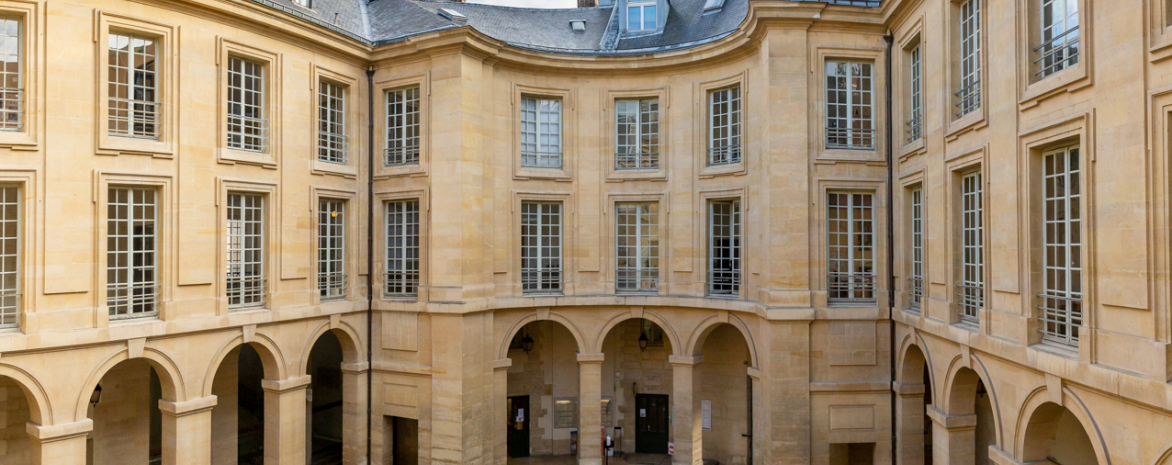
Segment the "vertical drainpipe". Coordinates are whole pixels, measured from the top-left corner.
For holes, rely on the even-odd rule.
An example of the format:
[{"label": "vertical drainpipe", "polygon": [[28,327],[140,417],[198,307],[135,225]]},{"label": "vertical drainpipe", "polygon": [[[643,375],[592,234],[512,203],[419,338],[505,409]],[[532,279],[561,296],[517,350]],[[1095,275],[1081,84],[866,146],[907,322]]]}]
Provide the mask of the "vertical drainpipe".
[{"label": "vertical drainpipe", "polygon": [[894,385],[896,373],[896,356],[894,310],[895,292],[894,259],[894,209],[895,205],[893,194],[893,144],[894,136],[892,118],[892,50],[894,38],[890,33],[883,37],[886,43],[885,66],[885,102],[886,137],[887,193],[887,262],[888,284],[889,334],[889,357],[890,379],[892,383],[890,397],[892,410],[890,415],[891,421],[891,465],[897,465],[897,431],[896,408],[897,396],[894,390]]},{"label": "vertical drainpipe", "polygon": [[372,448],[371,444],[372,432],[372,399],[373,365],[372,353],[373,327],[373,221],[374,210],[373,199],[374,142],[373,95],[373,77],[375,72],[373,68],[369,68],[366,72],[367,79],[368,111],[368,133],[367,144],[368,162],[367,166],[368,180],[367,215],[368,219],[367,228],[367,301],[368,305],[367,316],[367,352],[368,368],[367,372],[366,445],[366,464],[372,464]]}]

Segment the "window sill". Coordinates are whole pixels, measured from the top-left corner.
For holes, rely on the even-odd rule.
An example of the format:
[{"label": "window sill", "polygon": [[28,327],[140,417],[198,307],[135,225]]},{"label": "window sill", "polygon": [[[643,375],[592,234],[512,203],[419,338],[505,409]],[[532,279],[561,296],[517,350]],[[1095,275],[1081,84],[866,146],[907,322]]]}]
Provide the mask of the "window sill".
[{"label": "window sill", "polygon": [[378,162],[376,171],[374,177],[375,180],[383,180],[398,177],[425,176],[427,174],[426,170],[420,162],[409,164],[386,166],[382,161]]},{"label": "window sill", "polygon": [[115,136],[101,133],[99,146],[95,153],[99,155],[145,155],[160,158],[174,158],[173,144],[164,140]]},{"label": "window sill", "polygon": [[606,179],[607,182],[620,182],[646,180],[651,181],[663,181],[667,178],[665,170],[661,167],[654,169],[632,169],[620,170],[612,168]]},{"label": "window sill", "polygon": [[916,140],[903,145],[900,151],[900,159],[901,163],[905,159],[920,153],[926,152],[926,142],[925,137],[921,136]]},{"label": "window sill", "polygon": [[268,152],[253,152],[223,147],[219,149],[218,162],[226,164],[241,164],[261,166],[265,168],[273,169],[277,169],[277,163],[273,155]]},{"label": "window sill", "polygon": [[747,174],[747,168],[743,156],[740,161],[736,163],[717,165],[708,165],[706,159],[703,161],[704,165],[701,170],[699,176],[701,179],[718,177],[719,176],[734,176]]},{"label": "window sill", "polygon": [[835,149],[824,148],[817,158],[816,163],[837,163],[841,162],[856,163],[874,163],[885,164],[885,161],[878,150],[874,148],[846,149],[842,148],[833,148]]},{"label": "window sill", "polygon": [[39,149],[39,143],[27,130],[19,131],[0,130],[0,148],[7,148],[12,150],[25,151],[34,151]]},{"label": "window sill", "polygon": [[556,291],[552,292],[523,292],[521,297],[530,298],[555,297],[564,297],[564,293],[561,291]]},{"label": "window sill", "polygon": [[384,301],[395,302],[404,302],[411,303],[418,302],[418,295],[409,295],[411,296],[403,295],[402,296],[396,295],[383,295],[380,299]]},{"label": "window sill", "polygon": [[355,179],[357,176],[357,169],[349,164],[339,164],[315,159],[312,164],[311,169],[311,174],[324,175],[331,175],[340,176],[349,179]]},{"label": "window sill", "polygon": [[951,325],[951,326],[971,332],[979,332],[979,323],[977,323],[966,321],[959,321]]},{"label": "window sill", "polygon": [[985,108],[982,101],[981,107],[960,118],[950,121],[946,134],[946,140],[951,141],[960,137],[963,133],[980,129],[986,125]]},{"label": "window sill", "polygon": [[558,181],[571,181],[572,179],[570,175],[565,169],[563,164],[563,167],[553,168],[530,167],[520,166],[513,178],[522,180],[529,179],[546,179]]},{"label": "window sill", "polygon": [[1053,355],[1077,361],[1080,360],[1079,355],[1079,350],[1078,346],[1072,346],[1044,340],[1037,343],[1030,345],[1029,348],[1042,352]]},{"label": "window sill", "polygon": [[[1086,64],[1087,56],[1079,55],[1079,63],[1027,85],[1023,91],[1019,102],[1019,108],[1023,111],[1036,107],[1044,100],[1065,92],[1070,93],[1091,85],[1092,83],[1088,75]],[[1028,69],[1026,72],[1033,74]]]}]

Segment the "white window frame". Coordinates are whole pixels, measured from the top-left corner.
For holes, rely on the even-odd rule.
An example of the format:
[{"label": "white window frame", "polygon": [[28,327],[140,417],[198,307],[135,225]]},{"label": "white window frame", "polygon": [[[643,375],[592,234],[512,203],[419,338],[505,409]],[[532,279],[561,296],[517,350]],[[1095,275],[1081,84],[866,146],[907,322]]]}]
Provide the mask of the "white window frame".
[{"label": "white window frame", "polygon": [[1079,340],[1079,328],[1083,323],[1082,253],[1081,188],[1080,180],[1082,163],[1078,144],[1049,151],[1043,154],[1042,169],[1042,245],[1043,263],[1042,278],[1043,292],[1038,295],[1040,328],[1043,340],[1077,347]]},{"label": "white window frame", "polygon": [[979,311],[984,305],[984,248],[983,209],[983,191],[982,172],[977,171],[964,175],[961,179],[961,225],[962,229],[961,252],[961,281],[958,285],[958,317],[962,323],[979,324]]},{"label": "white window frame", "polygon": [[21,290],[22,272],[21,274],[23,241],[22,234],[22,199],[20,186],[9,185],[0,185],[0,328],[14,328],[20,326],[22,294]]},{"label": "white window frame", "polygon": [[[110,136],[157,140],[161,134],[161,104],[159,100],[159,53],[162,47],[158,38],[128,32],[112,31],[108,33],[108,67],[107,80],[108,92],[107,129]],[[142,67],[133,64],[142,59]],[[153,53],[145,52],[149,46]],[[144,69],[149,62],[151,69]]]},{"label": "white window frame", "polygon": [[523,168],[560,169],[563,164],[563,130],[562,99],[558,98],[523,96],[521,100],[520,118],[521,124],[521,164]]},{"label": "white window frame", "polygon": [[[628,2],[626,14],[628,32],[652,32],[658,29],[658,11],[657,2],[653,1],[647,2],[642,1],[638,2]],[[630,20],[632,10],[638,10],[639,20],[637,24],[632,25]],[[651,13],[652,28],[646,28],[648,8],[650,8]]]},{"label": "white window frame", "polygon": [[825,111],[826,149],[874,150],[876,137],[875,124],[874,66],[871,62],[846,60],[827,60],[825,67]]},{"label": "white window frame", "polygon": [[[12,131],[17,132],[23,130],[25,117],[24,110],[24,100],[23,75],[24,69],[23,36],[24,20],[18,17],[0,15],[0,62],[5,66],[0,66],[0,131]],[[9,68],[14,65],[15,70]]]},{"label": "white window frame", "polygon": [[562,253],[564,245],[563,225],[564,211],[562,202],[554,201],[531,201],[527,200],[522,202],[521,217],[521,265],[522,293],[527,294],[557,294],[563,291],[563,257]]},{"label": "white window frame", "polygon": [[346,297],[348,285],[346,270],[346,200],[330,198],[321,198],[318,202],[318,249],[317,268],[319,296],[321,300],[342,299]]},{"label": "white window frame", "polygon": [[959,6],[959,30],[960,43],[959,56],[960,88],[954,95],[958,101],[954,104],[957,108],[956,118],[960,118],[979,109],[981,105],[981,19],[980,0],[968,0]]},{"label": "white window frame", "polygon": [[743,219],[740,199],[730,200],[709,200],[708,205],[708,253],[707,294],[711,297],[739,298],[742,278],[743,257],[742,252],[742,233]]},{"label": "white window frame", "polygon": [[911,246],[912,253],[911,268],[909,275],[909,307],[918,311],[922,308],[923,290],[923,268],[924,262],[923,233],[923,190],[920,186],[911,192]]},{"label": "white window frame", "polygon": [[917,44],[909,53],[908,57],[909,61],[909,106],[910,112],[906,130],[907,136],[906,142],[910,143],[920,139],[923,135],[922,78],[922,44]]},{"label": "white window frame", "polygon": [[659,202],[620,202],[615,204],[615,279],[616,293],[655,293],[657,289],[660,257],[659,252],[660,244],[659,233]]},{"label": "white window frame", "polygon": [[383,291],[385,297],[396,298],[416,298],[418,294],[420,275],[420,199],[400,199],[385,202],[386,278]]},{"label": "white window frame", "polygon": [[828,301],[833,304],[853,304],[857,303],[872,304],[876,302],[875,282],[876,278],[874,195],[870,193],[848,192],[829,192],[827,196],[827,241]]},{"label": "white window frame", "polygon": [[348,152],[348,139],[346,123],[346,100],[348,90],[346,86],[323,79],[319,81],[319,105],[318,109],[319,115],[318,122],[319,126],[318,143],[318,161],[339,164],[346,164]]},{"label": "white window frame", "polygon": [[[107,304],[110,320],[145,317],[154,317],[158,315],[159,278],[158,271],[158,191],[153,188],[122,186],[113,186],[108,189],[107,206]],[[140,226],[144,232],[136,231]]]},{"label": "white window frame", "polygon": [[647,170],[658,170],[660,165],[660,122],[659,98],[646,98],[644,99],[623,99],[615,101],[615,169],[622,171]]},{"label": "white window frame", "polygon": [[227,131],[227,146],[232,149],[251,152],[264,153],[268,148],[268,121],[266,117],[267,106],[266,85],[266,65],[258,61],[230,55],[228,61],[227,102],[228,108]]},{"label": "white window frame", "polygon": [[421,89],[418,85],[404,88],[385,91],[387,127],[384,167],[400,166],[418,165],[420,161],[421,122],[420,117]]},{"label": "white window frame", "polygon": [[[1038,56],[1032,63],[1039,69],[1033,73],[1039,80],[1077,64],[1079,59],[1079,0],[1030,0],[1039,2],[1038,14],[1040,22],[1039,44],[1031,50]],[[1045,14],[1049,10],[1051,14]]]},{"label": "white window frame", "polygon": [[735,85],[713,90],[708,92],[708,155],[707,160],[708,166],[732,165],[741,162],[742,156],[743,119],[742,90],[740,85]]},{"label": "white window frame", "polygon": [[264,307],[266,300],[266,213],[265,209],[266,199],[264,194],[242,192],[228,192],[227,200],[226,293],[230,309]]}]

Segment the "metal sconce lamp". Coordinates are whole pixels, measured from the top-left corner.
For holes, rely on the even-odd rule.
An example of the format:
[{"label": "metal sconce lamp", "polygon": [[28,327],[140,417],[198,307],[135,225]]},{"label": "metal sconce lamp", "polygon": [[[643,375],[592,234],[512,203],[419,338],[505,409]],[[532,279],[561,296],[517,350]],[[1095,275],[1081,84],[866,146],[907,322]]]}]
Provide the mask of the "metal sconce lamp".
[{"label": "metal sconce lamp", "polygon": [[638,344],[640,348],[641,352],[645,351],[649,344],[649,339],[647,335],[646,326],[646,320],[641,318],[640,327],[640,335],[638,339]]},{"label": "metal sconce lamp", "polygon": [[99,403],[101,395],[102,388],[99,383],[96,387],[92,393],[90,399],[90,403],[94,408]]},{"label": "metal sconce lamp", "polygon": [[521,340],[522,349],[528,354],[533,348],[534,344],[534,340],[528,335],[526,330],[525,336]]}]

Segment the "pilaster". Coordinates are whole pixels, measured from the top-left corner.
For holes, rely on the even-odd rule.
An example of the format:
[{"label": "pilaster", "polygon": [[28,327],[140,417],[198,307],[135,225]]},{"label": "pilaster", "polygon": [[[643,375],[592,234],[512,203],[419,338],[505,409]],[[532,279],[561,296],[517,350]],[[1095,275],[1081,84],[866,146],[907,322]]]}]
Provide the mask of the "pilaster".
[{"label": "pilaster", "polygon": [[700,387],[696,365],[702,362],[703,356],[673,356],[668,357],[673,370],[672,416],[671,431],[675,450],[672,459],[673,465],[696,465],[702,463],[702,423],[699,391]]},{"label": "pilaster", "polygon": [[343,362],[341,367],[343,395],[343,465],[355,465],[364,463],[366,456],[367,423],[366,419],[367,379],[370,374],[370,362],[354,363]]},{"label": "pilaster", "polygon": [[264,440],[264,465],[304,465],[306,458],[306,390],[310,383],[309,375],[279,381],[265,379],[261,382],[264,393],[265,425]]},{"label": "pilaster", "polygon": [[212,446],[211,434],[212,430],[212,410],[218,402],[216,396],[212,395],[206,397],[194,399],[178,403],[160,399],[159,404],[162,420],[162,456],[164,465],[210,465],[212,460],[211,456]]},{"label": "pilaster", "polygon": [[579,382],[580,397],[579,408],[579,433],[580,443],[578,455],[580,465],[600,465],[602,461],[601,445],[602,437],[601,414],[601,367],[605,357],[601,352],[597,354],[576,354],[580,369]]},{"label": "pilaster", "polygon": [[30,457],[32,465],[85,465],[87,461],[87,453],[86,442],[87,434],[93,430],[93,421],[89,419],[76,422],[49,426],[43,426],[28,422],[26,428],[30,436]]},{"label": "pilaster", "polygon": [[955,465],[974,465],[975,459],[975,435],[977,419],[976,414],[954,415],[948,415],[935,408],[935,406],[930,406],[927,410],[928,415],[933,421],[933,434],[932,438],[933,446],[933,463]]}]

